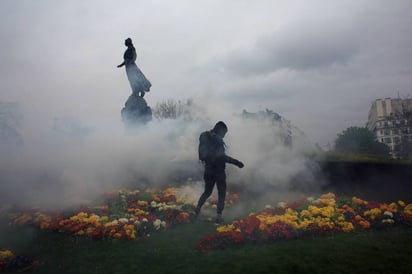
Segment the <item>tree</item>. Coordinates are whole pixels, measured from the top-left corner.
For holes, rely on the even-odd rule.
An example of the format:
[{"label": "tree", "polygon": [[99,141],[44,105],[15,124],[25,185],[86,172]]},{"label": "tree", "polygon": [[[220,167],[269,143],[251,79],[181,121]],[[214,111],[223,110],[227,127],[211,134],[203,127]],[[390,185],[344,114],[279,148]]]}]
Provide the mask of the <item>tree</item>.
[{"label": "tree", "polygon": [[153,114],[156,118],[161,119],[175,119],[180,118],[189,119],[190,121],[192,114],[193,101],[192,99],[188,99],[185,101],[176,101],[172,99],[168,99],[168,100],[157,104],[153,110]]},{"label": "tree", "polygon": [[366,154],[371,154],[381,156],[390,156],[390,148],[385,144],[379,142],[375,140],[374,134],[365,127],[349,127],[341,133],[339,133],[337,138],[335,141],[335,150],[339,152],[353,153]]}]

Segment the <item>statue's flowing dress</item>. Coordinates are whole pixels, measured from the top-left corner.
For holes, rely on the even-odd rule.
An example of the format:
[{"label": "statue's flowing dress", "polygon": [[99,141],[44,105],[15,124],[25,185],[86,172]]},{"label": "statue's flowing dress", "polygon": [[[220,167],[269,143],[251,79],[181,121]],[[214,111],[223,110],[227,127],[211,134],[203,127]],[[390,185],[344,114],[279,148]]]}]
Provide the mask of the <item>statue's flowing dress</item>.
[{"label": "statue's flowing dress", "polygon": [[149,92],[151,87],[151,85],[150,81],[146,78],[142,72],[137,66],[135,62],[136,60],[136,51],[134,47],[130,47],[125,51],[124,56],[124,58],[126,70],[126,73],[132,89],[133,93],[137,95],[140,92]]}]

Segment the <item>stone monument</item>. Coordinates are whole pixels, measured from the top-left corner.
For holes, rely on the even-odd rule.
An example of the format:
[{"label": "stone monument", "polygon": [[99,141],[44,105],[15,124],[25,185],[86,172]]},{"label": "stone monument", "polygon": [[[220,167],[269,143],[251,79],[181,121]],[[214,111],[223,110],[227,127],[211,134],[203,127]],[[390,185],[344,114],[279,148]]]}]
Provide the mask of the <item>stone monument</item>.
[{"label": "stone monument", "polygon": [[128,127],[133,127],[145,124],[152,120],[152,111],[143,97],[137,95],[131,94],[127,100],[124,107],[121,111],[121,117],[124,124]]}]

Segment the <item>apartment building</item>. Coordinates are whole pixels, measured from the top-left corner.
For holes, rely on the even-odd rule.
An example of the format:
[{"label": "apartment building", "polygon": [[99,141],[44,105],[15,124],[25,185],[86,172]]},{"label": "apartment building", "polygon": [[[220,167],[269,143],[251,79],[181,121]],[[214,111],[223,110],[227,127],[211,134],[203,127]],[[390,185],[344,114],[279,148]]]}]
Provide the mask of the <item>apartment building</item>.
[{"label": "apartment building", "polygon": [[392,156],[396,158],[398,153],[399,145],[406,140],[412,141],[412,99],[396,99],[387,98],[383,99],[378,99],[373,102],[370,109],[368,117],[367,128],[375,134],[377,141],[387,144],[391,150]]}]

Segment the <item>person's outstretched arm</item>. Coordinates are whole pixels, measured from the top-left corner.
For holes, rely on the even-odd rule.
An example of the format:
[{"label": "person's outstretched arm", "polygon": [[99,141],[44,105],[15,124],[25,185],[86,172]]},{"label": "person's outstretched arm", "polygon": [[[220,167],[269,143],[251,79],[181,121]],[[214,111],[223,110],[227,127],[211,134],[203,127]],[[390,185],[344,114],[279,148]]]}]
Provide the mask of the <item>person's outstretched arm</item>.
[{"label": "person's outstretched arm", "polygon": [[225,162],[231,164],[238,166],[239,168],[243,168],[244,166],[244,164],[240,161],[229,156],[225,155]]},{"label": "person's outstretched arm", "polygon": [[117,66],[119,68],[125,65],[125,62],[121,63],[121,64]]}]

